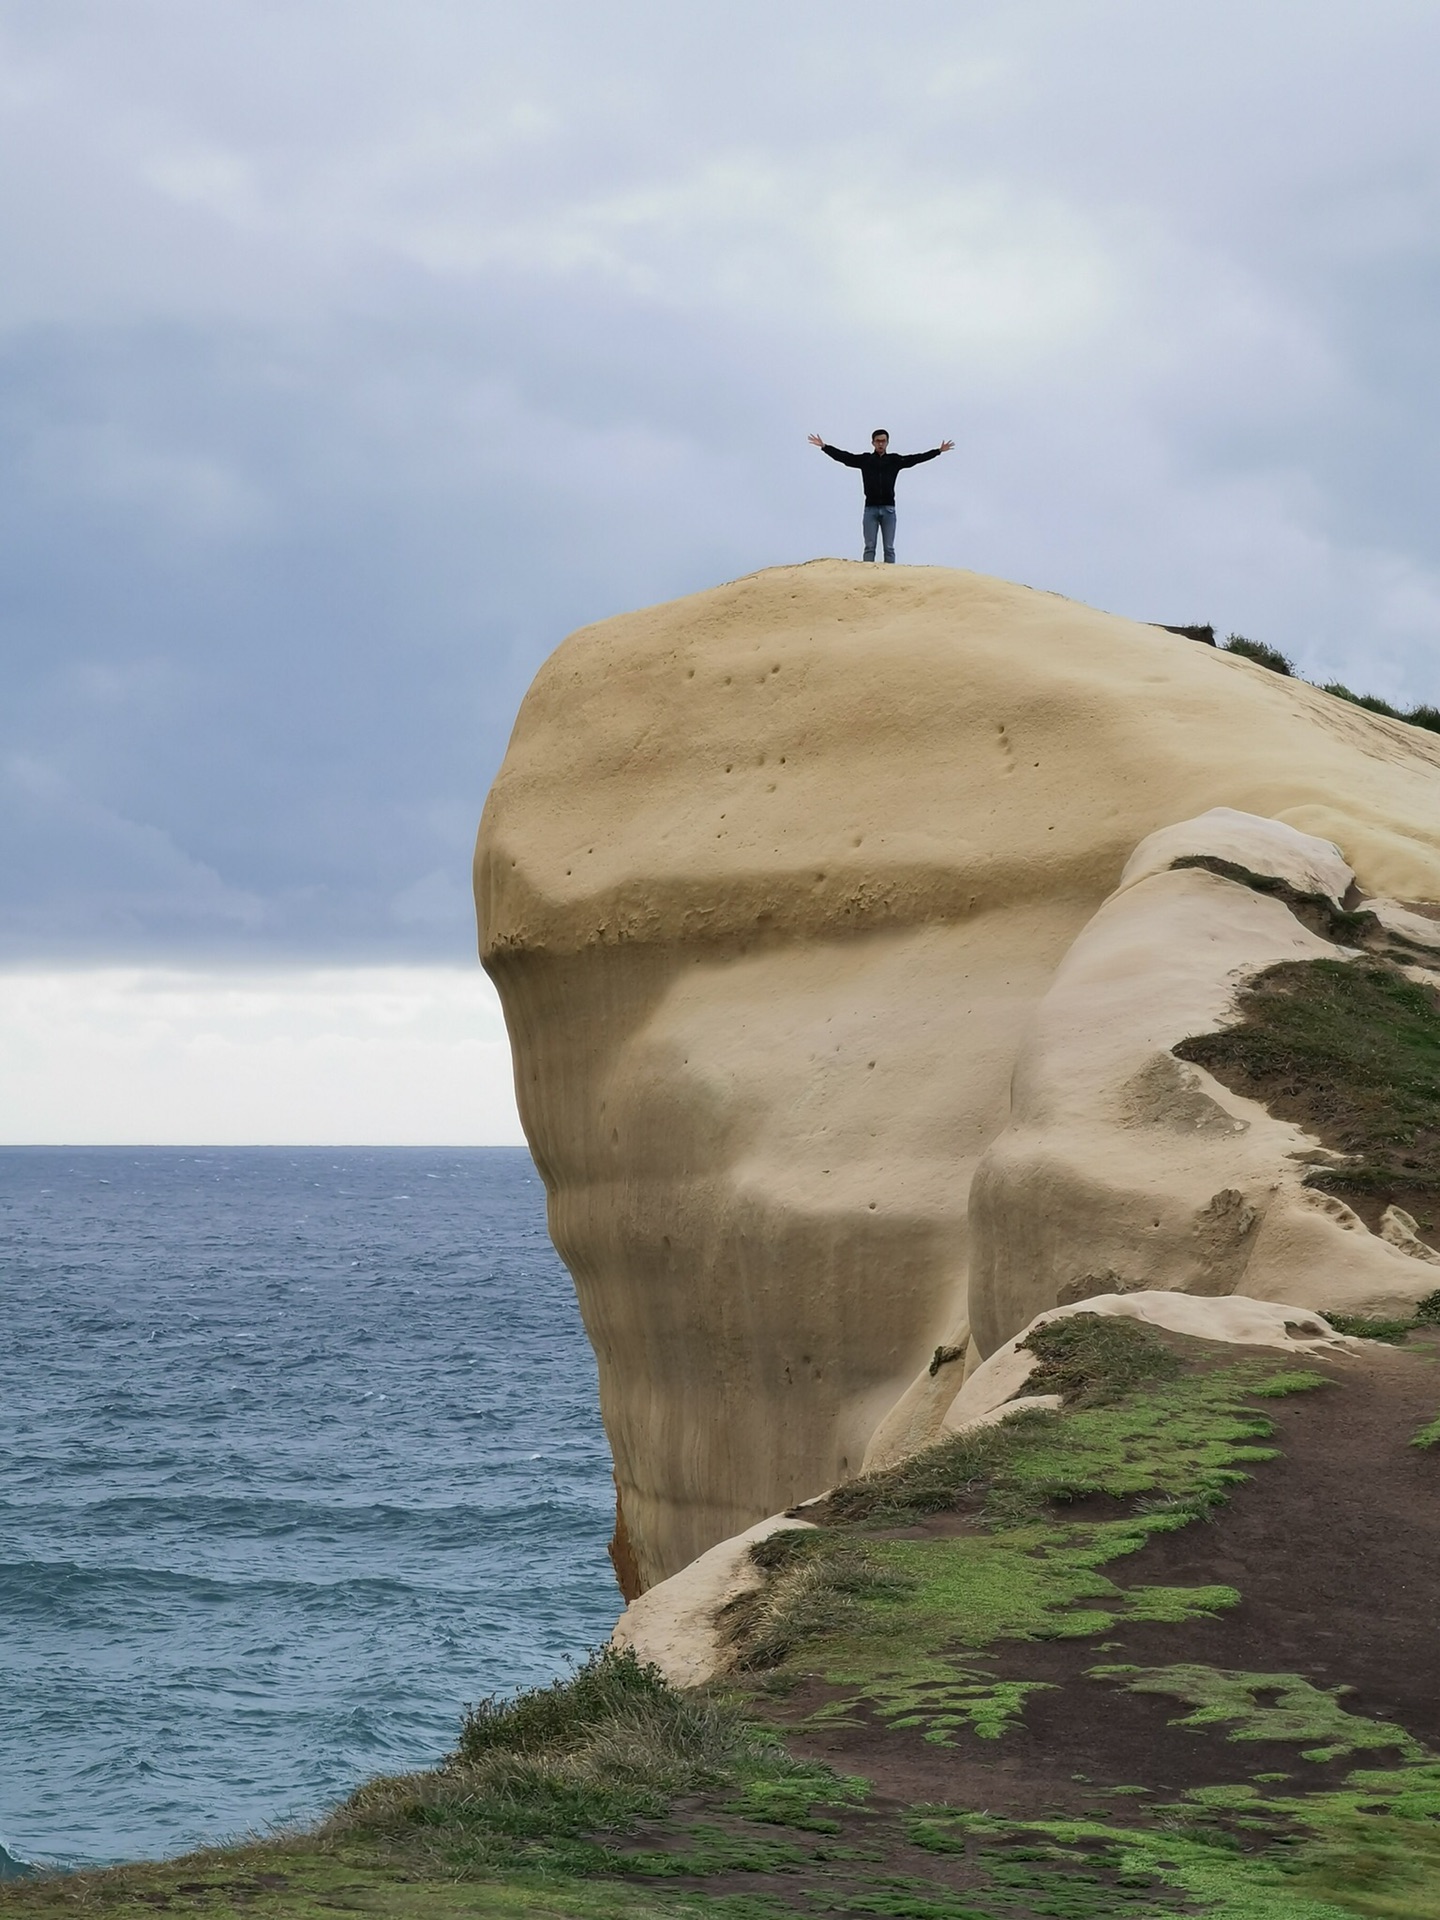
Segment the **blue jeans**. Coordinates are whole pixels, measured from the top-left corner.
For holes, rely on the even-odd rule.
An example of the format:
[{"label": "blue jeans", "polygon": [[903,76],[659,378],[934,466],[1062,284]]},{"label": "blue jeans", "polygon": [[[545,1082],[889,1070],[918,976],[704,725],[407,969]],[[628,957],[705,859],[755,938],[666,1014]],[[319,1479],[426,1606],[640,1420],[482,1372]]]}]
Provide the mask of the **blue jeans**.
[{"label": "blue jeans", "polygon": [[873,562],[876,555],[877,535],[883,537],[884,562],[893,564],[895,560],[894,539],[896,520],[896,510],[894,506],[875,506],[867,505],[864,510],[863,527],[864,543],[863,560]]}]

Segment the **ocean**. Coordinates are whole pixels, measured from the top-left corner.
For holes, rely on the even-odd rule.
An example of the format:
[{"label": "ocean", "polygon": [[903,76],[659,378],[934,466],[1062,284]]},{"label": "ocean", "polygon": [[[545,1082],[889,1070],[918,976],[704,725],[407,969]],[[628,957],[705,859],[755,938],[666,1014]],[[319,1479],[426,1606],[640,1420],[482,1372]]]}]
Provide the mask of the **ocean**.
[{"label": "ocean", "polygon": [[606,1637],[621,1606],[605,1552],[614,1501],[592,1362],[567,1276],[545,1235],[543,1187],[523,1149],[0,1149],[0,1259],[5,1317],[0,1353],[0,1846],[18,1861],[68,1865],[162,1855],[316,1812],[368,1775],[428,1765],[451,1747],[464,1703],[549,1679]]}]

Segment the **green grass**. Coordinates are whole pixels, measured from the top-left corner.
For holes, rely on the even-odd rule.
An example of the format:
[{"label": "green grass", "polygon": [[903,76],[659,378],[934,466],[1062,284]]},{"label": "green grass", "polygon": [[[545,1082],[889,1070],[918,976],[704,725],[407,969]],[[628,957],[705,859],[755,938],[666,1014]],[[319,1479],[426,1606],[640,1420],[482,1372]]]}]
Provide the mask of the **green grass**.
[{"label": "green grass", "polygon": [[1298,1675],[1230,1672],[1195,1664],[1180,1664],[1167,1668],[1147,1669],[1129,1665],[1108,1665],[1091,1669],[1097,1677],[1118,1680],[1131,1692],[1168,1696],[1192,1709],[1171,1723],[1190,1728],[1226,1726],[1230,1740],[1304,1743],[1300,1758],[1318,1764],[1366,1752],[1395,1749],[1408,1761],[1428,1758],[1420,1744],[1395,1725],[1349,1713],[1339,1702],[1352,1688],[1319,1689]]},{"label": "green grass", "polygon": [[507,1702],[489,1701],[467,1713],[457,1751],[441,1769],[370,1782],[338,1809],[323,1831],[383,1836],[397,1846],[418,1829],[442,1836],[446,1863],[467,1869],[572,1874],[614,1870],[616,1841],[645,1821],[664,1819],[677,1796],[710,1790],[766,1795],[799,1821],[827,1803],[852,1798],[852,1787],[825,1769],[793,1759],[775,1735],[755,1725],[738,1702],[702,1691],[677,1691],[627,1651],[596,1653],[570,1677]]},{"label": "green grass", "polygon": [[1280,1372],[1252,1386],[1249,1391],[1252,1397],[1267,1399],[1278,1399],[1335,1386],[1336,1382],[1329,1376],[1311,1370],[1295,1369]]},{"label": "green grass", "polygon": [[569,1677],[510,1698],[490,1696],[464,1711],[458,1745],[458,1759],[474,1762],[492,1754],[570,1753],[584,1745],[598,1727],[639,1711],[671,1707],[671,1691],[655,1667],[639,1662],[633,1653],[596,1653],[587,1658]]},{"label": "green grass", "polygon": [[[1440,708],[1423,703],[1409,709],[1398,709],[1378,696],[1355,693],[1341,682],[1324,683],[1323,691],[1341,700],[1374,713],[1399,720],[1422,729],[1440,732]],[[1220,645],[1220,649],[1248,659],[1284,677],[1302,678],[1293,660],[1279,649],[1267,643],[1232,632]],[[1214,631],[1208,627],[1197,626],[1189,629],[1168,628],[1197,636]]]},{"label": "green grass", "polygon": [[1440,1324],[1440,1290],[1423,1297],[1417,1304],[1414,1313],[1404,1318],[1382,1318],[1327,1311],[1326,1318],[1337,1332],[1355,1337],[1376,1340],[1389,1344],[1404,1344],[1411,1334]]},{"label": "green grass", "polygon": [[1238,997],[1239,1023],[1223,1031],[1189,1038],[1172,1049],[1179,1058],[1201,1065],[1234,1090],[1261,1098],[1279,1116],[1299,1121],[1350,1158],[1347,1166],[1312,1170],[1310,1182],[1340,1194],[1440,1193],[1440,996],[1387,963],[1322,959],[1278,964],[1257,976]]}]

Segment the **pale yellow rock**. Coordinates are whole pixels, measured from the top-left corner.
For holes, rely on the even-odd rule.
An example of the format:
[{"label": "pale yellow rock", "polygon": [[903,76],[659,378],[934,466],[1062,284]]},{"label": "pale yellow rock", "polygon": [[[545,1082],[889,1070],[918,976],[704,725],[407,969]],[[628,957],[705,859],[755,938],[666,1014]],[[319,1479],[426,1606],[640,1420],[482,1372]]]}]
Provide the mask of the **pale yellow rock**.
[{"label": "pale yellow rock", "polygon": [[[1239,982],[1282,961],[1342,957],[1344,951],[1303,927],[1281,900],[1198,868],[1167,870],[1164,860],[1178,844],[1194,851],[1217,816],[1208,814],[1137,848],[1122,881],[1065,955],[1016,1056],[1010,1121],[979,1164],[971,1190],[968,1312],[981,1353],[987,1353],[1036,1312],[1096,1295],[1155,1288],[1209,1295],[1243,1292],[1274,1300],[1376,1315],[1404,1314],[1426,1289],[1415,1265],[1338,1201],[1304,1186],[1315,1141],[1173,1057],[1171,1047],[1227,1024]],[[1345,894],[1351,875],[1331,848],[1279,823],[1231,813],[1218,823],[1227,858],[1257,874],[1289,879],[1300,891]]]},{"label": "pale yellow rock", "polygon": [[727,1662],[722,1616],[727,1605],[762,1584],[763,1576],[750,1555],[751,1546],[775,1533],[788,1530],[814,1530],[814,1523],[780,1513],[709,1549],[687,1566],[630,1602],[612,1632],[611,1643],[616,1649],[633,1651],[641,1663],[654,1665],[674,1687],[700,1685],[721,1670]]},{"label": "pale yellow rock", "polygon": [[1440,739],[1379,718],[1237,658],[1063,599],[962,572],[825,562],[772,572],[581,631],[537,675],[486,809],[476,860],[484,955],[507,1010],[522,1118],[549,1193],[552,1234],[574,1277],[596,1357],[627,1531],[643,1582],[661,1579],[710,1545],[857,1470],[877,1426],[965,1316],[972,1170],[1008,1122],[1011,1067],[1057,966],[1146,835],[1221,807],[1284,820],[1339,846],[1365,889],[1408,901],[1440,897]]},{"label": "pale yellow rock", "polygon": [[966,1319],[936,1348],[929,1364],[881,1420],[867,1444],[861,1470],[866,1473],[878,1472],[920,1451],[938,1436],[942,1420],[975,1352]]},{"label": "pale yellow rock", "polygon": [[1407,1212],[1392,1204],[1385,1209],[1381,1219],[1380,1236],[1408,1256],[1430,1265],[1440,1265],[1440,1252],[1420,1238],[1417,1221]]},{"label": "pale yellow rock", "polygon": [[1440,921],[1407,909],[1392,900],[1377,898],[1365,901],[1366,908],[1375,913],[1386,930],[1421,948],[1440,949]]},{"label": "pale yellow rock", "polygon": [[[1229,807],[1218,807],[1147,836],[1127,860],[1116,889],[1117,893],[1173,868],[1182,859],[1200,857],[1217,859],[1287,882],[1297,893],[1323,895],[1339,908],[1355,876],[1338,848],[1281,823]],[[1408,920],[1420,920],[1419,915],[1406,915]]]}]

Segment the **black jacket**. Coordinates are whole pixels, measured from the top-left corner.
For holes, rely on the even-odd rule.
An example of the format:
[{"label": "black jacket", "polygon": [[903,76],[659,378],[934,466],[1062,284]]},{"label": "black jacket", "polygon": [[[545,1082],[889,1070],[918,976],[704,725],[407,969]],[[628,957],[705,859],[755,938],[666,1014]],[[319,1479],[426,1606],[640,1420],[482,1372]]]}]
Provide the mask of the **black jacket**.
[{"label": "black jacket", "polygon": [[942,449],[936,448],[919,454],[901,455],[888,452],[879,456],[872,452],[856,454],[825,444],[822,450],[832,459],[862,472],[866,506],[895,506],[895,476],[899,471],[938,457]]}]

